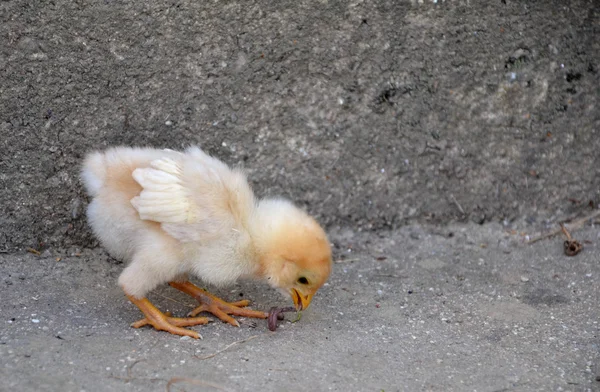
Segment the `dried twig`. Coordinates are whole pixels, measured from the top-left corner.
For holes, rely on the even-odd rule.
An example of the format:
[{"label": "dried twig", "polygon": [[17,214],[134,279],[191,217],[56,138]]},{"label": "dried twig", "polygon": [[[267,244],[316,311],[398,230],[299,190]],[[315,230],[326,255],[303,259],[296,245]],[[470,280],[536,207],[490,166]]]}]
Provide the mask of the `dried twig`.
[{"label": "dried twig", "polygon": [[42,255],[40,254],[42,253],[32,248],[26,248],[27,252],[34,254],[38,256]]},{"label": "dried twig", "polygon": [[230,390],[220,385],[214,383],[196,379],[183,377],[172,377],[168,382],[166,386],[166,391],[169,392],[171,391],[171,387],[173,384],[185,382],[194,385],[208,387],[223,391],[230,391]]},{"label": "dried twig", "polygon": [[137,364],[140,362],[145,361],[145,359],[139,359],[131,363],[127,368],[127,375],[129,379],[133,378],[132,373],[132,368]]},{"label": "dried twig", "polygon": [[[600,209],[594,211],[586,216],[570,223],[568,227],[570,231],[577,229],[584,225],[588,220],[593,219],[598,216],[600,216]],[[532,239],[526,243],[531,244],[552,237],[563,232],[562,227],[557,229],[556,229]]]},{"label": "dried twig", "polygon": [[458,202],[454,196],[455,195],[450,194],[450,197],[461,213],[463,215],[465,215],[465,212],[461,205]]},{"label": "dried twig", "polygon": [[221,353],[236,345],[248,342],[249,341],[258,337],[259,337],[259,335],[255,335],[248,338],[238,341],[232,343],[227,346],[221,350],[218,351],[214,353],[203,357],[199,357],[195,355],[193,355],[193,357],[199,360],[204,360],[212,358]]},{"label": "dried twig", "polygon": [[130,364],[127,368],[127,377],[116,376],[112,375],[111,378],[123,381],[128,383],[129,382],[136,380],[151,381],[151,382],[162,381],[166,381],[166,380],[159,378],[142,378],[134,377],[132,373],[132,370],[135,365],[143,361],[145,361],[145,359],[138,359]]},{"label": "dried twig", "polygon": [[569,232],[566,228],[562,222],[560,225],[561,230],[563,233],[567,237],[567,241],[571,241],[572,239],[572,238]]}]

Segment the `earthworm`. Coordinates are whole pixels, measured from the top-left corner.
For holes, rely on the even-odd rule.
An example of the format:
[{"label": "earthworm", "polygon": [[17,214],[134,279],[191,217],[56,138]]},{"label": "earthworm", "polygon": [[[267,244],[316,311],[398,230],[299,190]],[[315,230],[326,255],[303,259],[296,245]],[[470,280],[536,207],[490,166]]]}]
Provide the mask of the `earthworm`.
[{"label": "earthworm", "polygon": [[276,331],[277,327],[277,320],[283,320],[284,318],[283,312],[291,312],[297,310],[293,307],[286,307],[284,308],[272,307],[269,312],[268,319],[268,327],[270,331]]}]

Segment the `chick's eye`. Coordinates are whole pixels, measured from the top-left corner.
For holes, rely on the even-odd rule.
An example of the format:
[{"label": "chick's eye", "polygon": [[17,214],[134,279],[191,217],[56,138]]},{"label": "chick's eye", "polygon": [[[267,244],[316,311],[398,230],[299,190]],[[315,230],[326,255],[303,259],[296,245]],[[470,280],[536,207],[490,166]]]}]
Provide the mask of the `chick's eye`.
[{"label": "chick's eye", "polygon": [[303,284],[305,285],[309,283],[306,277],[301,277],[298,279],[298,283]]}]

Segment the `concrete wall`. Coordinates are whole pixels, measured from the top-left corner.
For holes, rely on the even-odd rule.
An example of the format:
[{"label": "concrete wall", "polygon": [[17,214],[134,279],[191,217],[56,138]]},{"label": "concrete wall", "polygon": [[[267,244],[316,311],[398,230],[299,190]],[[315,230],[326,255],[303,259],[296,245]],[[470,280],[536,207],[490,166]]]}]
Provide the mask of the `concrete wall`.
[{"label": "concrete wall", "polygon": [[229,163],[246,166],[258,195],[282,195],[297,201],[327,225],[349,226],[354,230],[392,229],[413,220],[441,223],[468,218],[477,222],[522,219],[535,225],[584,210],[589,201],[600,201],[600,12],[598,2],[438,1],[262,1],[66,1],[0,1],[0,251],[34,248],[95,245],[85,223],[86,198],[77,179],[81,160],[87,150],[120,144],[179,148],[194,143]]}]

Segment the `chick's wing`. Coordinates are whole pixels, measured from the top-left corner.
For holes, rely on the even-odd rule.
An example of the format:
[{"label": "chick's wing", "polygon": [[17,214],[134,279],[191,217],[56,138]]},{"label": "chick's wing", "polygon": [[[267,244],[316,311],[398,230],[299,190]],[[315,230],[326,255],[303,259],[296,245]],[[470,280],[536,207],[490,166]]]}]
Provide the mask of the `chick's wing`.
[{"label": "chick's wing", "polygon": [[139,196],[134,197],[131,202],[141,219],[160,223],[164,231],[181,242],[208,241],[243,224],[253,204],[253,196],[244,174],[237,170],[231,170],[223,163],[207,155],[198,149],[191,149],[177,157],[166,157],[152,161],[150,167],[134,169],[133,177],[143,188]]}]

